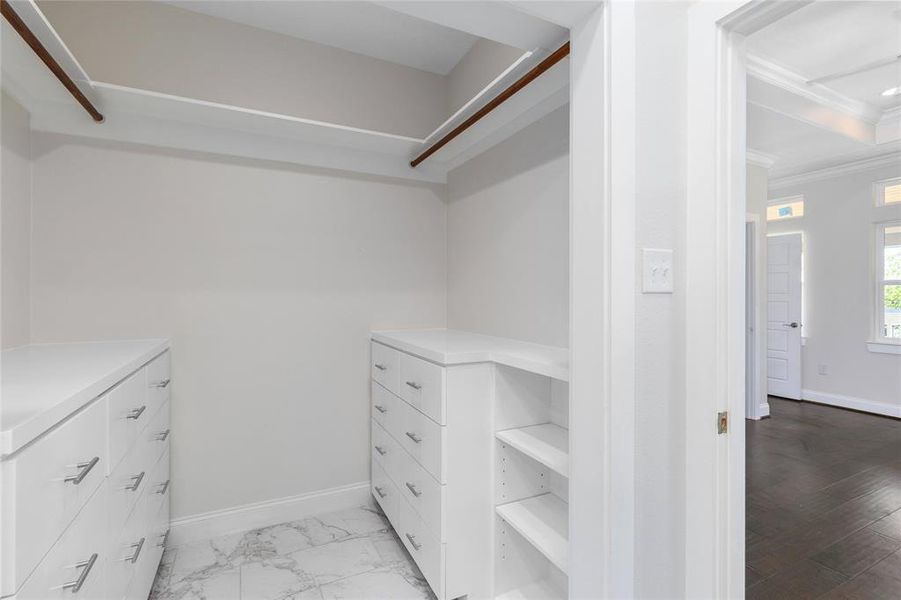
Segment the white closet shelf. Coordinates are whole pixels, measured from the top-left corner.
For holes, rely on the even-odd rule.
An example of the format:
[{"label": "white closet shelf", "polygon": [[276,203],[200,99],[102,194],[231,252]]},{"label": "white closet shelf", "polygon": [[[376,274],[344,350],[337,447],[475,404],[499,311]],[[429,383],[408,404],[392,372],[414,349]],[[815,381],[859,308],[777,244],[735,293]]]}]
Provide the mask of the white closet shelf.
[{"label": "white closet shelf", "polygon": [[549,493],[496,507],[497,514],[528,541],[555,566],[566,574],[568,563],[568,505],[555,495]]},{"label": "white closet shelf", "polygon": [[569,433],[567,429],[551,423],[536,425],[496,432],[497,439],[505,443],[563,476],[569,477]]},{"label": "white closet shelf", "polygon": [[372,331],[372,340],[444,366],[474,363],[492,362],[564,381],[569,379],[569,353],[568,349],[450,329],[427,329],[420,330]]},{"label": "white closet shelf", "polygon": [[498,600],[563,600],[566,594],[553,586],[550,582],[544,580],[540,580],[509,591],[495,597]]}]

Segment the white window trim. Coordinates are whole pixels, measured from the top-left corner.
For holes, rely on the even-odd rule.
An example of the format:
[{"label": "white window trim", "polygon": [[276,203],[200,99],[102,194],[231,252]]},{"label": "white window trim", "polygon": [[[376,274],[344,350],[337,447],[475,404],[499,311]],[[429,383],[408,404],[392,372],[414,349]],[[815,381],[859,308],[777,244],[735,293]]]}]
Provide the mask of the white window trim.
[{"label": "white window trim", "polygon": [[[797,194],[793,195],[767,200],[767,207],[782,204],[788,204],[800,201],[804,206],[805,214],[806,212],[806,200],[804,194]],[[787,217],[771,220],[767,219],[766,210],[763,216],[765,221],[772,223],[787,221],[803,218],[803,215],[794,215]]]},{"label": "white window trim", "polygon": [[877,181],[873,185],[873,190],[874,204],[877,207],[892,206],[901,206],[901,203],[886,204],[884,191],[886,187],[901,184],[901,176]]},{"label": "white window trim", "polygon": [[872,340],[866,344],[869,351],[878,353],[901,354],[901,338],[888,338],[883,335],[884,319],[884,286],[889,285],[901,285],[901,280],[884,279],[884,260],[885,232],[888,227],[901,226],[901,220],[880,222],[875,224],[874,267],[873,273],[874,291],[873,318],[873,333]]}]

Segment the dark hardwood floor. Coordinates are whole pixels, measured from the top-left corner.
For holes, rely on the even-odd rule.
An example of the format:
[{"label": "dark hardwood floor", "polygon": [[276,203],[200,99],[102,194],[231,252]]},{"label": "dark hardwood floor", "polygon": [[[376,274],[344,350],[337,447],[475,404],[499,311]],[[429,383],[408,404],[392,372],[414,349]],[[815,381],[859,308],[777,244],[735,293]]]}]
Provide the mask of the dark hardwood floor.
[{"label": "dark hardwood floor", "polygon": [[771,417],[760,421],[747,421],[746,583],[748,599],[901,599],[901,421],[819,405],[770,397]]}]

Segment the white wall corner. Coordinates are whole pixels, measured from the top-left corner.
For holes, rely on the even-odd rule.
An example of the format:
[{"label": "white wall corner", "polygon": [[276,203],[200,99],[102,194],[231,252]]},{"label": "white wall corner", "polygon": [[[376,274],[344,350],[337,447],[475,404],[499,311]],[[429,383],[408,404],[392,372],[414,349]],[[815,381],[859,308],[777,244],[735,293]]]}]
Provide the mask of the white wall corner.
[{"label": "white wall corner", "polygon": [[176,545],[226,535],[308,518],[313,516],[356,507],[374,505],[370,492],[370,482],[366,481],[353,484],[282,498],[193,515],[172,520],[170,524],[169,544]]}]

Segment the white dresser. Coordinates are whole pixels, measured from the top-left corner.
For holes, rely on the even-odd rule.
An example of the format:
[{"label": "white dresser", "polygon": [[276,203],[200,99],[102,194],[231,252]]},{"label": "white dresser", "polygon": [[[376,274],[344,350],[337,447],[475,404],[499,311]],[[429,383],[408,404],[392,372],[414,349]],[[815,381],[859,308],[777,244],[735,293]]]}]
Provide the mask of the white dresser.
[{"label": "white dresser", "polygon": [[164,547],[169,524],[169,437],[170,357],[166,340],[34,345],[2,352],[2,411],[0,415],[0,474],[2,478],[0,596],[22,600],[64,598],[114,599],[147,599]]},{"label": "white dresser", "polygon": [[371,347],[371,492],[439,600],[467,597],[549,598],[566,596],[568,465],[568,350],[449,330],[373,332]]}]

